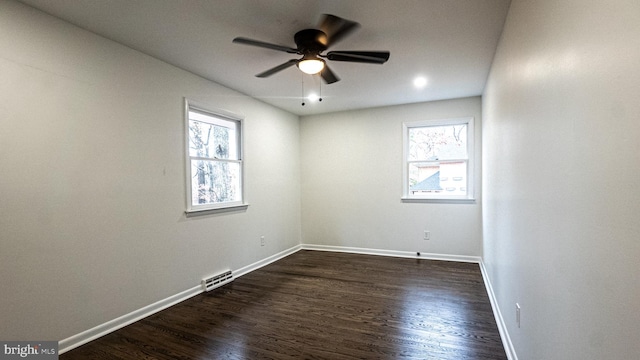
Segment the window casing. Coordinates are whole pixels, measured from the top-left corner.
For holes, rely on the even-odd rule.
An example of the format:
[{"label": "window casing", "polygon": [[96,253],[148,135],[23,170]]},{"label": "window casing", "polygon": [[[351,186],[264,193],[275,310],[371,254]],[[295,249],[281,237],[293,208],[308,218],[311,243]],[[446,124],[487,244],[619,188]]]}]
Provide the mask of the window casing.
[{"label": "window casing", "polygon": [[437,120],[429,120],[403,123],[403,200],[427,201],[441,201],[462,202],[474,200],[473,154],[474,146],[474,128],[473,117]]},{"label": "window casing", "polygon": [[185,112],[187,195],[187,213],[201,211],[232,208],[242,206],[246,206],[243,193],[242,120],[240,116],[220,110],[212,110],[189,101],[185,99]]}]

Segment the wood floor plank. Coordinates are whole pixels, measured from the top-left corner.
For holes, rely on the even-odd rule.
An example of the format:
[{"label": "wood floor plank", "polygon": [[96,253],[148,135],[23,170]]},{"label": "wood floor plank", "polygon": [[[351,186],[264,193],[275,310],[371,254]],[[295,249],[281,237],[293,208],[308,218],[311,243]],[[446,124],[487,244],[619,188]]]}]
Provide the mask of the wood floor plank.
[{"label": "wood floor plank", "polygon": [[60,359],[405,359],[500,360],[506,358],[478,264],[312,251],[300,251],[283,259],[236,279],[231,283],[208,293],[199,295],[62,355]]}]

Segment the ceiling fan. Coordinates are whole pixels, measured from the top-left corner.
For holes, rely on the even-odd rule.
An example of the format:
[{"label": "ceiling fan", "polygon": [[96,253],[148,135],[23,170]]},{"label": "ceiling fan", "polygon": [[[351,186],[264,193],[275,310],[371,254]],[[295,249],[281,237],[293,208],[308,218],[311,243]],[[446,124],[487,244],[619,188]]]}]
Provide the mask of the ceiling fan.
[{"label": "ceiling fan", "polygon": [[375,64],[382,64],[389,60],[390,51],[332,51],[322,54],[325,50],[357,29],[360,25],[356,22],[341,18],[334,15],[324,14],[317,29],[305,29],[298,32],[294,35],[295,48],[265,42],[237,36],[233,41],[235,43],[261,47],[303,56],[299,59],[293,59],[256,75],[261,78],[267,77],[294,65],[304,72],[310,74],[319,74],[327,84],[335,83],[340,80],[327,65],[324,59],[335,61],[351,62]]}]

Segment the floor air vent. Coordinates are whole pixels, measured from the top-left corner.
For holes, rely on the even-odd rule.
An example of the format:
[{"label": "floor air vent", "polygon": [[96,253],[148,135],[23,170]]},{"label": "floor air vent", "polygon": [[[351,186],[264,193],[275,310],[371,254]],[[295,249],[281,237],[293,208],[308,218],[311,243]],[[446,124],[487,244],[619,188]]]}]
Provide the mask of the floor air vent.
[{"label": "floor air vent", "polygon": [[202,280],[202,286],[205,291],[209,291],[219,287],[233,281],[233,276],[231,270],[225,272]]}]

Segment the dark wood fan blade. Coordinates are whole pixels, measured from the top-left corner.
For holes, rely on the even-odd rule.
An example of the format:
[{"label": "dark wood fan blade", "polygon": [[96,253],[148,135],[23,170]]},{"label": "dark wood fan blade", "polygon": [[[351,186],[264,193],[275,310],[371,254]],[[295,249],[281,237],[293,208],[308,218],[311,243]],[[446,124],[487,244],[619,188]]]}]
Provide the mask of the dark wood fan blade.
[{"label": "dark wood fan blade", "polygon": [[298,63],[301,60],[294,59],[289,60],[289,61],[270,69],[266,71],[256,75],[256,77],[264,78],[274,74]]},{"label": "dark wood fan blade", "polygon": [[325,62],[325,65],[323,69],[320,74],[323,79],[327,84],[331,84],[336,82],[340,80],[331,70],[327,65]]},{"label": "dark wood fan blade", "polygon": [[288,53],[292,53],[294,54],[298,52],[298,50],[285,46],[274,44],[242,37],[237,37],[233,39],[233,43],[243,44],[248,45],[266,48],[274,50],[283,51]]},{"label": "dark wood fan blade", "polygon": [[330,60],[336,61],[353,62],[363,63],[382,64],[388,60],[390,56],[390,52],[386,51],[332,51],[326,54],[326,58]]},{"label": "dark wood fan blade", "polygon": [[326,46],[328,47],[334,44],[342,39],[357,29],[360,25],[359,23],[349,20],[341,18],[337,16],[328,14],[324,14],[320,22],[319,29],[323,31],[327,35],[328,39]]}]

